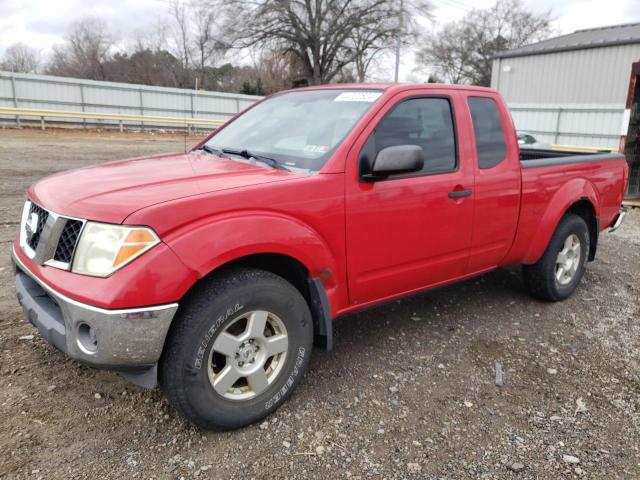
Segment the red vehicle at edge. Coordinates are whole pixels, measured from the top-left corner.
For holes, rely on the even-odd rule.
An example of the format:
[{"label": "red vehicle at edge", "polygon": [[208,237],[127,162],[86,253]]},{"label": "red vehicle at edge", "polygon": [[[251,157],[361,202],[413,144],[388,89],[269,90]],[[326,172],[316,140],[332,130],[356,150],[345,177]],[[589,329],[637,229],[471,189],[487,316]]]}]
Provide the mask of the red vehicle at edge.
[{"label": "red vehicle at edge", "polygon": [[566,299],[577,287],[588,260],[594,260],[599,232],[619,225],[624,215],[620,209],[628,167],[622,155],[520,150],[510,115],[498,92],[484,88],[437,85],[366,85],[325,86],[282,92],[262,100],[211,134],[190,152],[124,160],[58,174],[36,183],[28,191],[19,236],[13,245],[17,294],[27,317],[48,341],[78,361],[117,371],[140,386],[153,387],[159,383],[178,412],[203,429],[232,428],[256,421],[275,410],[294,391],[308,363],[313,345],[330,350],[332,343],[332,320],[354,310],[512,264],[523,264],[524,283],[534,296],[551,302]]}]

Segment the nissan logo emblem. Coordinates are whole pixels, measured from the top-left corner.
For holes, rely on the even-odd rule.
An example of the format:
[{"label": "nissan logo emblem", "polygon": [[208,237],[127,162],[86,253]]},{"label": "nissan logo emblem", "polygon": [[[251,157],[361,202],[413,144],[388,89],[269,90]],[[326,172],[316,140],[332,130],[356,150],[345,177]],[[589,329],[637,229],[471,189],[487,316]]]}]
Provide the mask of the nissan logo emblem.
[{"label": "nissan logo emblem", "polygon": [[27,241],[30,241],[36,232],[39,220],[39,216],[36,212],[32,212],[28,217],[25,226],[25,230]]}]

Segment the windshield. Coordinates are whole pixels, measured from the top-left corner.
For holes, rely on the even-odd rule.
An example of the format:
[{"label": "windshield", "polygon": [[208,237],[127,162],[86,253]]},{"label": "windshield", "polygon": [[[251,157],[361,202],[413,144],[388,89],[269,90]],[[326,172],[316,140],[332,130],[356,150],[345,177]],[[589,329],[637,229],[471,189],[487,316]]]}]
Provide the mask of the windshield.
[{"label": "windshield", "polygon": [[284,93],[268,99],[249,110],[212,137],[206,144],[210,149],[249,152],[271,158],[288,167],[317,171],[321,169],[330,156],[350,130],[369,108],[383,93],[378,90],[331,90],[310,90]]}]

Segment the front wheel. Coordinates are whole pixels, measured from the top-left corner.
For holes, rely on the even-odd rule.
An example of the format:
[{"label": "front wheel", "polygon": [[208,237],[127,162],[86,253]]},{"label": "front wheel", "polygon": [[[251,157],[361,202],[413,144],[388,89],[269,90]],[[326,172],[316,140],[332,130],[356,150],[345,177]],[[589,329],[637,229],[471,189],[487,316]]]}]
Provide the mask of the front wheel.
[{"label": "front wheel", "polygon": [[589,239],[588,228],[583,218],[573,214],[567,214],[562,218],[547,247],[541,259],[533,265],[523,265],[524,282],[528,290],[534,297],[548,301],[561,301],[571,296],[576,289],[585,271],[587,256],[589,249]]},{"label": "front wheel", "polygon": [[266,271],[247,269],[237,269],[211,280],[199,288],[181,309],[169,336],[161,362],[160,377],[161,384],[171,404],[186,418],[201,428],[206,430],[235,428],[255,422],[277,409],[290,395],[301,379],[310,359],[313,337],[313,326],[310,312],[306,302],[298,290],[282,278]]}]

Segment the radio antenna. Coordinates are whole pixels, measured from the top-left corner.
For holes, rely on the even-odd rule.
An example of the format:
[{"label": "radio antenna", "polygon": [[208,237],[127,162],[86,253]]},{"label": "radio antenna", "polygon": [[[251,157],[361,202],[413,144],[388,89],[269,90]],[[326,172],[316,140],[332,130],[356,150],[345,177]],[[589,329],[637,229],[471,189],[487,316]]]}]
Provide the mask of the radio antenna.
[{"label": "radio antenna", "polygon": [[[196,102],[195,102],[198,90],[198,78],[196,75],[195,80],[195,89],[193,92],[189,92],[190,104],[190,112],[191,116],[190,120],[195,121],[196,113]],[[195,123],[187,123],[186,116],[187,114],[186,97],[185,95],[185,101],[184,110],[185,120],[184,151],[186,154],[187,150],[187,135],[191,133],[191,128],[193,127],[195,131]]]},{"label": "radio antenna", "polygon": [[184,153],[188,152],[187,151],[187,136],[188,132],[187,113],[187,100],[188,92],[187,88],[184,89],[185,93],[183,99],[183,110],[184,126],[183,124],[184,132],[184,138],[183,136],[184,144]]}]

